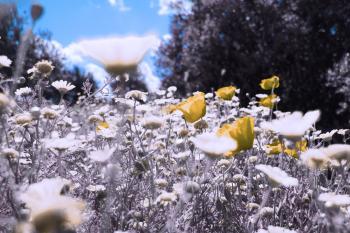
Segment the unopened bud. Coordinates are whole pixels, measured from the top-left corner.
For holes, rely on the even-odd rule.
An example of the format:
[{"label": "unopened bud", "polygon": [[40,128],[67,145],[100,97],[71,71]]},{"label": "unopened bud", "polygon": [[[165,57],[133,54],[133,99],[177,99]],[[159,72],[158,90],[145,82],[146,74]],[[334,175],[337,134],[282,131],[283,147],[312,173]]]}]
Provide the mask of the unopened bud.
[{"label": "unopened bud", "polygon": [[36,3],[32,5],[31,8],[31,16],[33,21],[35,21],[39,19],[42,15],[44,10],[42,6],[39,4]]}]

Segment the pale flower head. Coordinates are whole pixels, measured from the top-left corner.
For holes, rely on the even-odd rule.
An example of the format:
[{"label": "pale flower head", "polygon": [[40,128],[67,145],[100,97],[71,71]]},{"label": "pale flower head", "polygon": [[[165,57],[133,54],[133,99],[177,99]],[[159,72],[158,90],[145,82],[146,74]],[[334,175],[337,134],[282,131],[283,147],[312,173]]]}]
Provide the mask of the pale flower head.
[{"label": "pale flower head", "polygon": [[89,156],[89,158],[97,162],[104,162],[108,160],[113,154],[115,150],[115,148],[108,148],[101,150],[91,151],[88,156]]},{"label": "pale flower head", "polygon": [[338,161],[339,163],[342,161],[350,161],[350,145],[344,144],[333,144],[325,148],[323,148],[324,153],[331,159]]},{"label": "pale flower head", "polygon": [[177,200],[177,195],[175,193],[171,192],[163,192],[157,197],[155,202],[158,204],[163,205],[161,206],[166,206],[170,204],[175,203]]},{"label": "pale flower head", "polygon": [[298,184],[298,180],[295,178],[291,177],[284,171],[277,167],[273,167],[269,165],[260,164],[255,166],[256,169],[264,173],[268,178],[272,186],[278,186],[280,185],[288,187],[291,186],[297,186]]},{"label": "pale flower head", "polygon": [[90,115],[88,118],[89,123],[94,123],[101,122],[103,121],[103,117],[99,115],[93,114],[94,115]]},{"label": "pale flower head", "polygon": [[318,200],[322,202],[325,202],[325,206],[328,207],[339,207],[350,206],[350,196],[348,195],[343,195],[332,193],[323,193],[319,195]]},{"label": "pale flower head", "polygon": [[168,181],[167,180],[162,178],[157,178],[159,179],[155,179],[154,182],[156,186],[160,188],[164,188],[168,185]]},{"label": "pale flower head", "polygon": [[29,125],[32,121],[32,117],[30,113],[26,112],[24,113],[23,113],[15,115],[14,119],[15,119],[16,124],[23,126],[25,126]]},{"label": "pale flower head", "polygon": [[300,157],[304,164],[311,168],[316,169],[316,168],[319,169],[324,167],[327,163],[329,159],[329,158],[325,152],[321,149],[310,149],[306,151],[302,153],[301,153]]},{"label": "pale flower head", "polygon": [[56,81],[51,84],[53,87],[61,93],[64,94],[71,90],[75,88],[75,86],[68,82],[64,80],[58,80],[60,81]]},{"label": "pale flower head", "polygon": [[320,113],[319,109],[314,111],[309,111],[303,116],[301,112],[295,112],[290,115],[284,117],[279,119],[274,120],[270,122],[263,122],[260,126],[265,129],[271,130],[284,137],[293,141],[298,140],[304,135],[306,131],[310,129],[320,117]]},{"label": "pale flower head", "polygon": [[32,93],[32,89],[28,87],[22,87],[24,88],[20,88],[15,91],[15,95],[19,97],[24,97],[28,96]]},{"label": "pale flower head", "polygon": [[46,119],[48,120],[52,120],[56,118],[57,118],[58,114],[58,112],[54,110],[47,107],[44,107],[41,111],[42,116]]},{"label": "pale flower head", "polygon": [[71,183],[67,180],[57,177],[59,178],[45,179],[40,182],[30,185],[25,192],[19,194],[19,199],[24,202],[26,206],[30,211],[29,220],[35,227],[37,231],[42,232],[46,231],[50,232],[58,229],[67,228],[71,229],[79,225],[82,219],[82,212],[85,206],[85,205],[82,201],[63,195],[69,188]]},{"label": "pale flower head", "polygon": [[12,61],[6,56],[5,55],[1,55],[0,58],[0,68],[5,67],[9,67],[11,65]]},{"label": "pale flower head", "polygon": [[101,38],[95,39],[83,40],[79,42],[79,46],[84,54],[91,57],[104,65],[106,70],[113,75],[117,75],[125,73],[131,70],[135,70],[137,66],[142,60],[146,53],[151,49],[156,47],[159,43],[157,37],[153,35],[141,37],[136,36],[118,37]]},{"label": "pale flower head", "polygon": [[16,150],[12,148],[4,148],[0,153],[3,156],[7,158],[17,158],[19,156],[19,152]]},{"label": "pale flower head", "polygon": [[154,116],[147,116],[149,117],[145,117],[142,121],[141,124],[143,128],[153,130],[160,128],[164,124],[164,120],[160,117]]},{"label": "pale flower head", "polygon": [[331,132],[322,133],[324,134],[319,134],[319,135],[314,138],[316,139],[322,139],[322,140],[327,142],[331,141],[334,134],[338,132],[338,130],[334,130],[336,129],[329,131]]},{"label": "pale flower head", "polygon": [[34,67],[36,67],[31,71],[34,73],[38,73],[44,76],[44,77],[48,77],[50,75],[54,68],[51,61],[46,60],[42,60],[38,62],[37,62]]},{"label": "pale flower head", "polygon": [[350,132],[350,130],[348,129],[340,129],[336,132],[339,134],[344,136]]},{"label": "pale flower head", "polygon": [[220,137],[218,136],[214,133],[205,133],[200,135],[199,135],[190,139],[195,146],[201,151],[205,153],[208,157],[213,158],[217,158],[221,156],[227,152],[234,150],[237,148],[237,142],[232,139],[224,136]]},{"label": "pale flower head", "polygon": [[130,91],[125,94],[125,98],[127,99],[131,99],[136,100],[142,102],[146,102],[147,100],[147,94],[148,93],[137,90],[132,90]]},{"label": "pale flower head", "polygon": [[5,95],[6,94],[0,93],[0,112],[3,110],[10,104],[10,99]]},{"label": "pale flower head", "polygon": [[67,137],[65,138],[57,138],[49,139],[45,140],[45,146],[48,148],[57,150],[62,152],[67,150],[75,147],[81,142],[73,138]]}]

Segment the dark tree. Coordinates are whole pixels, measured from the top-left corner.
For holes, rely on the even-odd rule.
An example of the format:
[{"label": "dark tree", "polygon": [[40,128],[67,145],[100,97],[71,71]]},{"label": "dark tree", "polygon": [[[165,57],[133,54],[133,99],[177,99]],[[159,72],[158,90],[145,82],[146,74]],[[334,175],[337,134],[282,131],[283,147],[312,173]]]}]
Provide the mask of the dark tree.
[{"label": "dark tree", "polygon": [[[350,2],[343,0],[328,0],[324,1],[308,0],[247,0],[243,1],[231,0],[195,0],[193,4],[193,11],[189,14],[179,13],[173,16],[171,26],[172,38],[160,47],[158,64],[159,64],[164,86],[177,85],[183,94],[196,90],[209,91],[225,85],[233,84],[242,89],[242,94],[249,93],[253,94],[261,92],[259,85],[260,80],[271,75],[278,75],[281,79],[281,87],[278,91],[282,98],[280,106],[283,110],[298,110],[305,111],[320,108],[323,114],[321,124],[324,128],[348,126],[349,109],[336,116],[338,104],[344,97],[333,86],[327,85],[327,70],[333,67],[335,63],[339,62],[350,49],[350,21],[348,16],[350,12]],[[241,98],[244,104],[247,99]]]}]

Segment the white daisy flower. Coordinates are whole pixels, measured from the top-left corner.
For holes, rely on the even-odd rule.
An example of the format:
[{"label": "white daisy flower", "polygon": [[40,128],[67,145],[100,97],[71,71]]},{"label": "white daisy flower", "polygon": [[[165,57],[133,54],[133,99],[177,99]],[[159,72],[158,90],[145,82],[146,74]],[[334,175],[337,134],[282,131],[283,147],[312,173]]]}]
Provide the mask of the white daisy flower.
[{"label": "white daisy flower", "polygon": [[75,86],[68,82],[63,80],[58,80],[60,81],[56,81],[51,84],[54,87],[61,93],[64,94],[71,90],[75,88]]},{"label": "white daisy flower", "polygon": [[256,169],[264,173],[268,178],[272,186],[278,186],[280,185],[288,187],[291,186],[297,186],[298,184],[298,180],[295,178],[291,177],[284,171],[277,167],[273,167],[269,165],[259,164],[255,166]]},{"label": "white daisy flower", "polygon": [[206,134],[202,134],[195,137],[190,138],[190,140],[197,148],[203,152],[208,156],[212,158],[216,158],[221,156],[227,152],[234,150],[237,148],[237,144],[233,139],[226,137],[220,137],[218,136],[214,133],[204,133]]},{"label": "white daisy flower", "polygon": [[165,206],[166,206],[170,204],[176,202],[177,198],[177,195],[175,193],[169,192],[162,192],[156,199],[155,203]]},{"label": "white daisy flower", "polygon": [[133,99],[139,101],[146,102],[147,100],[147,94],[148,93],[137,90],[133,90],[131,91],[130,91],[125,94],[125,98],[128,99]]},{"label": "white daisy flower", "polygon": [[331,159],[338,161],[339,163],[344,160],[345,161],[350,161],[350,145],[346,144],[333,144],[323,149],[322,149],[327,156]]},{"label": "white daisy flower", "polygon": [[320,168],[324,167],[329,159],[329,157],[325,152],[324,150],[320,149],[310,149],[306,151],[302,153],[301,153],[300,157],[304,164],[311,168]]},{"label": "white daisy flower", "polygon": [[71,184],[69,181],[58,177],[59,178],[45,179],[38,183],[32,184],[29,186],[25,192],[19,194],[19,199],[24,202],[26,206],[30,211],[29,222],[33,224],[38,231],[41,231],[50,229],[50,232],[63,227],[71,229],[74,228],[81,223],[82,217],[82,212],[85,206],[84,202],[67,196],[62,195]]},{"label": "white daisy flower", "polygon": [[28,96],[32,93],[32,89],[28,87],[25,87],[18,89],[15,91],[15,95],[20,97],[24,97]]},{"label": "white daisy flower", "polygon": [[314,111],[309,111],[303,116],[301,112],[295,112],[290,115],[283,118],[277,119],[270,122],[263,122],[261,125],[262,128],[270,130],[275,132],[291,140],[298,140],[304,135],[306,131],[310,129],[320,117],[320,113],[319,109]]},{"label": "white daisy flower", "polygon": [[350,196],[348,195],[343,195],[332,193],[323,193],[319,195],[318,200],[322,202],[325,202],[325,206],[328,207],[340,207],[349,206],[350,204]]}]

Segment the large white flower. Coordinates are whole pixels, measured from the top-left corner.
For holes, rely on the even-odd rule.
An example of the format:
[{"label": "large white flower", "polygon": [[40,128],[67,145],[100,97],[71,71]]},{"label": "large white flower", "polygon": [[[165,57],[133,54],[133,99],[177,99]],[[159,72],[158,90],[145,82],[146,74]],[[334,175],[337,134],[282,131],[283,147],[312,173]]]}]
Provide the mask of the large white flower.
[{"label": "large white flower", "polygon": [[350,196],[348,195],[341,195],[333,193],[323,193],[319,195],[318,200],[324,202],[326,207],[338,207],[349,206],[350,204]]},{"label": "large white flower", "polygon": [[56,81],[51,84],[54,87],[60,92],[64,94],[69,91],[75,88],[75,86],[68,82],[63,80],[58,80],[60,81]]},{"label": "large white flower", "polygon": [[44,140],[45,146],[48,148],[54,149],[60,151],[64,151],[70,149],[74,149],[79,145],[80,141],[70,137],[65,137],[67,138],[58,138],[48,139]]},{"label": "large white flower", "polygon": [[322,149],[324,152],[330,159],[333,159],[339,162],[344,161],[342,160],[349,161],[350,161],[350,145],[344,144],[334,144]]},{"label": "large white flower", "polygon": [[25,192],[19,194],[19,199],[24,202],[26,206],[30,211],[29,221],[34,225],[39,232],[43,232],[44,228],[48,232],[52,232],[59,227],[63,227],[73,228],[80,224],[82,217],[82,211],[85,205],[82,201],[66,196],[62,195],[70,185],[70,181],[57,177],[59,178],[45,179],[40,182],[30,185]]},{"label": "large white flower", "polygon": [[303,116],[301,112],[295,112],[290,115],[286,116],[283,118],[277,119],[270,122],[263,122],[261,125],[262,128],[274,131],[280,135],[292,140],[298,140],[304,135],[306,131],[310,129],[313,125],[320,117],[320,113],[319,109],[314,111],[309,111]]},{"label": "large white flower", "polygon": [[289,186],[297,186],[298,184],[298,180],[295,178],[291,177],[284,171],[277,167],[273,167],[269,165],[260,164],[255,166],[256,169],[261,171],[262,172],[266,175],[273,186],[278,186],[280,185],[288,187]]},{"label": "large white flower", "polygon": [[320,168],[324,167],[329,159],[329,157],[325,152],[323,149],[310,149],[306,151],[302,153],[301,153],[300,157],[304,164],[311,168]]},{"label": "large white flower", "polygon": [[136,67],[141,61],[147,52],[158,45],[159,41],[157,37],[152,35],[141,37],[135,36],[102,38],[86,40],[79,41],[79,45],[83,53],[91,57],[104,65],[107,71],[115,75],[121,74],[126,72],[131,69],[135,69]]},{"label": "large white flower", "polygon": [[237,148],[237,143],[233,140],[231,138],[225,137],[220,137],[213,133],[205,133],[200,135],[199,135],[190,139],[199,150],[200,150],[210,157],[216,158],[228,152]]},{"label": "large white flower", "polygon": [[3,67],[8,67],[10,66],[12,62],[7,56],[3,55],[1,55],[0,58],[0,68]]}]

